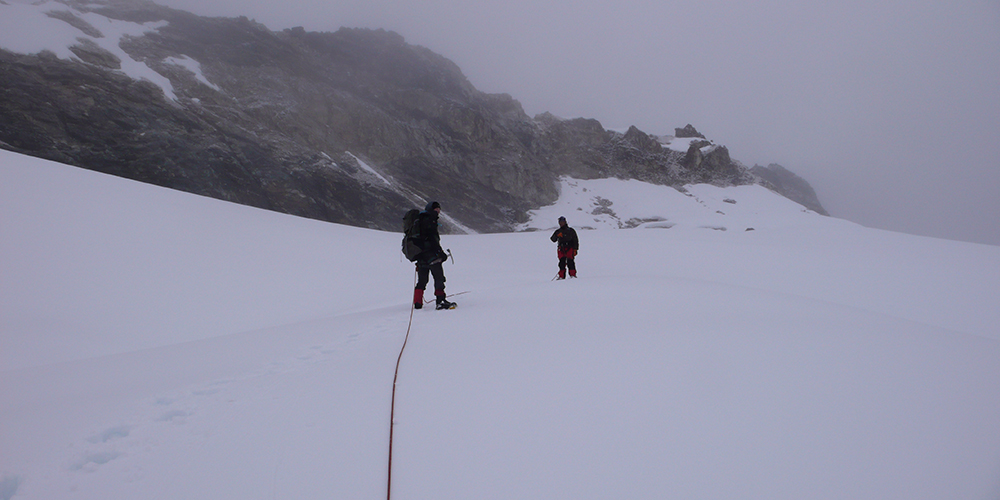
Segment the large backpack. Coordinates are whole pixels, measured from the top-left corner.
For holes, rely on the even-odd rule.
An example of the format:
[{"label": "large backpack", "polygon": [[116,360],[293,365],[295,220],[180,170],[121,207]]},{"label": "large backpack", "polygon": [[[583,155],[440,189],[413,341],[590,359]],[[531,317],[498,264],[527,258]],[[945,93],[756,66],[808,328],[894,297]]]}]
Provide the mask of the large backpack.
[{"label": "large backpack", "polygon": [[403,218],[403,229],[404,235],[402,241],[402,252],[407,259],[412,262],[416,260],[418,255],[423,251],[417,240],[420,235],[420,226],[419,221],[420,210],[416,209],[410,209],[405,214]]}]

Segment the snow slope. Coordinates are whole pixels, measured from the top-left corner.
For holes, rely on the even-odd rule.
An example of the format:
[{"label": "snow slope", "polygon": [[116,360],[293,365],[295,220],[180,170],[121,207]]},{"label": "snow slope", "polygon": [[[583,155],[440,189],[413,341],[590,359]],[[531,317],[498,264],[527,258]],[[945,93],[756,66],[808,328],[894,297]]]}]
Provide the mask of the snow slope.
[{"label": "snow slope", "polygon": [[[455,258],[445,269],[459,309],[415,311],[397,386],[392,498],[547,498],[706,498],[996,499],[1000,493],[1000,315],[994,306],[1000,291],[1000,248],[878,231],[812,213],[760,188],[688,187],[688,193],[633,182],[564,180],[561,202],[538,211],[522,233],[444,237]],[[398,257],[399,235],[321,223],[204,198],[0,151],[0,499],[385,498],[390,404],[394,366],[410,320],[411,265]],[[559,214],[581,229],[580,279],[552,282],[556,258],[548,234]],[[631,219],[643,220],[636,229],[606,230]]]}]

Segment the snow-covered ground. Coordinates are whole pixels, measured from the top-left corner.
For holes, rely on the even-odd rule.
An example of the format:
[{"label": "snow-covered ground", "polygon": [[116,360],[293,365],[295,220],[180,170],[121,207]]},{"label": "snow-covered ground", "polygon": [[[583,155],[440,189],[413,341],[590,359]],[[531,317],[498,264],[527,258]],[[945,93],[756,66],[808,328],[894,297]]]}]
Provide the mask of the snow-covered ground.
[{"label": "snow-covered ground", "polygon": [[[874,230],[810,212],[759,187],[688,186],[688,193],[634,182],[563,180],[560,203],[537,211],[522,233],[443,237],[456,259],[445,267],[458,310],[415,310],[397,384],[392,499],[601,499],[620,498],[997,499],[1000,491],[1000,248]],[[322,223],[217,201],[0,151],[0,499],[385,499],[390,402],[395,365],[411,316],[412,267],[398,256],[400,235]],[[560,214],[581,230],[580,279],[552,282],[557,260],[548,234]],[[636,229],[606,229],[635,220]]]},{"label": "snow-covered ground", "polygon": [[582,180],[563,178],[560,182],[560,197],[556,204],[531,212],[531,220],[517,228],[521,230],[555,229],[558,216],[566,216],[570,224],[585,229],[612,228],[670,228],[674,227],[714,229],[721,231],[748,231],[817,224],[817,215],[802,206],[757,185],[722,188],[706,184],[686,186],[683,191],[633,180],[604,179],[596,180]]}]

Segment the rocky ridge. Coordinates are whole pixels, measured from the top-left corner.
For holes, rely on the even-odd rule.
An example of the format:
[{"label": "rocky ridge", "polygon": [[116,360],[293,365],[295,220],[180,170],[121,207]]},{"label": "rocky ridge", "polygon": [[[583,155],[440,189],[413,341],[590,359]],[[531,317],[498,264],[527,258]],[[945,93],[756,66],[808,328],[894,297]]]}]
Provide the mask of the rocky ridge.
[{"label": "rocky ridge", "polygon": [[[691,126],[676,130],[676,137],[697,137],[684,152],[665,145],[671,138],[656,137],[632,127],[624,133],[606,130],[597,120],[559,118],[547,113],[530,118],[510,95],[478,92],[451,61],[422,47],[410,45],[398,34],[381,30],[342,29],[332,33],[316,33],[297,28],[274,32],[247,18],[206,18],[143,1],[112,0],[79,2],[51,0],[45,5],[47,17],[60,21],[77,36],[69,58],[46,51],[28,55],[0,49],[0,148],[181,190],[306,217],[371,228],[397,230],[402,212],[431,198],[443,201],[448,214],[470,229],[485,232],[507,231],[526,219],[526,211],[556,200],[560,175],[584,179],[618,177],[676,186],[699,182],[732,185],[760,182],[760,175],[731,159],[726,148],[707,141]],[[93,17],[156,27],[118,41],[124,57],[108,50]],[[123,73],[124,62],[140,62],[169,82],[159,84]],[[767,181],[778,190],[787,183]]]},{"label": "rocky ridge", "polygon": [[829,215],[820,202],[815,192],[807,181],[780,165],[771,163],[766,168],[756,164],[750,171],[761,179],[759,183],[788,198],[822,215]]}]

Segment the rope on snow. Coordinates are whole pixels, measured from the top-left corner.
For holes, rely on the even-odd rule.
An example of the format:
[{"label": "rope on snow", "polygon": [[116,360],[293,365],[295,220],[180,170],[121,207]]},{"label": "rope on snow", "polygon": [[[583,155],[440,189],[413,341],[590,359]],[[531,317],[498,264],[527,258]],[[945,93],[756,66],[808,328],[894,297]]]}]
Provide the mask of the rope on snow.
[{"label": "rope on snow", "polygon": [[[414,305],[411,300],[410,316],[405,337],[397,359],[392,388],[389,441],[388,454],[387,494],[387,500],[391,500],[392,457],[394,420],[394,412],[396,388],[400,363],[402,355],[407,343],[412,324]],[[414,287],[415,289],[417,278],[417,273],[415,268],[414,279]]]}]

